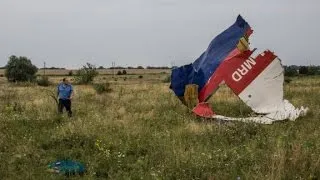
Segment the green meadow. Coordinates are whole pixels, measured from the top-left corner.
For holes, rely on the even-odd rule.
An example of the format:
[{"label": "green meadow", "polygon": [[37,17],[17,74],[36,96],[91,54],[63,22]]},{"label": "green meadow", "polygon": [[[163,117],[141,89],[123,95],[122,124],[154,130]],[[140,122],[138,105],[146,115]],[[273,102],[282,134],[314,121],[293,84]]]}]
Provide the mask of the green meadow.
[{"label": "green meadow", "polygon": [[[73,105],[74,116],[68,119],[67,114],[57,115],[56,101],[49,95],[55,91],[55,84],[48,87],[40,87],[33,84],[9,84],[2,78],[0,88],[0,179],[65,179],[65,176],[48,172],[48,164],[56,160],[67,159],[79,161],[86,166],[87,172],[82,176],[72,176],[71,179],[225,179],[313,179],[320,178],[320,122],[319,118],[320,104],[320,77],[316,76],[292,78],[291,82],[285,84],[285,98],[292,102],[296,107],[305,106],[310,108],[308,115],[293,121],[278,122],[272,125],[265,125],[249,123],[216,121],[211,119],[202,119],[195,116],[182,104],[169,88],[169,84],[163,81],[167,74],[163,74],[144,75],[140,78],[136,75],[128,75],[128,78],[115,78],[98,76],[96,81],[110,83],[111,92],[99,94],[89,85],[74,85],[75,95]],[[239,117],[249,116],[252,112],[227,87],[221,87],[210,100],[215,112],[224,115]],[[56,84],[59,77],[50,77]]]}]

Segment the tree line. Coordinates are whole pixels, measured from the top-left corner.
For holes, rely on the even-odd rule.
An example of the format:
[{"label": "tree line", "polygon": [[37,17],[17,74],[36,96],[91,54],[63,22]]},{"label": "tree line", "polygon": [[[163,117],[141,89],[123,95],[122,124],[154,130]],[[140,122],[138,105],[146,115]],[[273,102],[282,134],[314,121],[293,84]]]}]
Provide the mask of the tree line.
[{"label": "tree line", "polygon": [[291,77],[295,76],[304,75],[320,75],[320,66],[300,66],[293,65],[289,66],[284,66],[285,74],[285,76]]},{"label": "tree line", "polygon": [[119,66],[106,68],[102,66],[99,66],[98,69],[172,69],[172,67],[164,66],[149,66],[145,67],[141,66],[134,67],[130,66],[127,67]]},{"label": "tree line", "polygon": [[[36,78],[36,74],[38,70],[36,66],[32,64],[31,60],[26,57],[22,56],[18,57],[13,55],[9,59],[6,66],[4,67],[5,71],[5,75],[10,82],[25,81],[34,81]],[[288,77],[303,75],[320,75],[320,66],[300,66],[293,65],[289,66],[284,66],[284,70],[285,76],[290,76]],[[79,69],[75,75],[80,83],[90,83],[94,77],[98,75],[97,69],[103,69],[103,67],[101,66],[97,68],[93,64],[88,63]],[[131,67],[123,68],[125,67],[112,67],[115,69],[123,69],[122,71],[118,71],[117,75],[123,75],[127,74],[126,69],[145,69],[145,68],[141,66],[135,67],[137,68]],[[172,69],[165,66],[159,67],[147,66],[146,69],[168,69]],[[58,68],[52,67],[48,69],[65,69],[63,68]],[[108,68],[111,69],[113,68]]]}]

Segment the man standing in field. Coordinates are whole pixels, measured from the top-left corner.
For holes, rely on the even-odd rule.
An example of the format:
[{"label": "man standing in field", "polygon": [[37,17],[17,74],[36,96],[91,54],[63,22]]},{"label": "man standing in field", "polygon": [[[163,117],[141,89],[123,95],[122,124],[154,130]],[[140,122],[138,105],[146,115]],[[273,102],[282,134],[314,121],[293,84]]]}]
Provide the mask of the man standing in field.
[{"label": "man standing in field", "polygon": [[57,92],[59,101],[58,108],[59,113],[63,114],[63,108],[65,107],[69,117],[72,117],[71,102],[73,94],[73,88],[72,86],[66,78],[64,78],[62,83],[59,84],[57,88]]}]

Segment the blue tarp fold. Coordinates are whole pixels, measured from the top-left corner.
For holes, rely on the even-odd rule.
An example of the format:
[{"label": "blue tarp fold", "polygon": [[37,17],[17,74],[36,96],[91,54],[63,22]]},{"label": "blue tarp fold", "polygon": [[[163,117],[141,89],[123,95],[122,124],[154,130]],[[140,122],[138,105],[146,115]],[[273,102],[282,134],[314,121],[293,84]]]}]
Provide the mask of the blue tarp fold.
[{"label": "blue tarp fold", "polygon": [[171,88],[177,96],[184,96],[185,86],[189,84],[197,84],[199,87],[199,93],[205,85],[219,66],[224,59],[236,48],[239,41],[247,33],[250,28],[249,24],[239,15],[235,23],[223,32],[213,39],[206,51],[197,59],[196,59],[194,63],[179,67],[172,70],[171,81]]}]

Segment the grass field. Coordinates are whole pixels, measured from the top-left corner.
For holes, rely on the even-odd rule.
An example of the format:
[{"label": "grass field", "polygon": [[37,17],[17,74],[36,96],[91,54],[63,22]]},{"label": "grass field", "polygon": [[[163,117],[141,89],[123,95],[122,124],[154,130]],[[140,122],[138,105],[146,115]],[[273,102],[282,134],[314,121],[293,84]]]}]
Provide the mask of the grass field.
[{"label": "grass field", "polygon": [[[64,176],[50,173],[46,171],[49,163],[59,159],[73,159],[86,164],[87,172],[81,179],[219,179],[280,179],[311,179],[320,178],[320,123],[319,119],[320,101],[320,77],[306,77],[294,78],[292,82],[285,85],[285,97],[297,106],[306,105],[311,109],[308,115],[293,122],[289,121],[268,125],[233,122],[229,123],[200,119],[191,114],[187,108],[182,105],[169,89],[169,84],[161,81],[167,74],[156,74],[151,76],[145,75],[140,79],[133,75],[125,81],[119,77],[116,82],[111,76],[99,76],[97,81],[111,81],[112,92],[98,95],[91,86],[76,85],[73,103],[74,117],[60,116],[56,114],[56,105],[53,99],[48,96],[48,91],[53,91],[55,86],[45,88],[32,85],[25,86],[8,84],[2,78],[0,88],[0,179],[64,179]],[[246,116],[252,112],[226,87],[222,87],[210,100],[216,112],[223,115],[236,116]],[[81,178],[76,175],[75,179]]]}]

